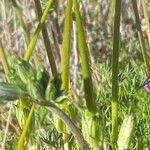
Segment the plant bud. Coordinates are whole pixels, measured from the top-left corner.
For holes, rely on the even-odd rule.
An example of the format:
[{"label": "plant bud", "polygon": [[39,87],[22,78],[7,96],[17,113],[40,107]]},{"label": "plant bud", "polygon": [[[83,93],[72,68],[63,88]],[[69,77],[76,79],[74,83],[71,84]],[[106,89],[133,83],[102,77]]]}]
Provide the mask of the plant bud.
[{"label": "plant bud", "polygon": [[102,135],[103,122],[102,117],[98,114],[96,114],[96,115],[92,113],[87,110],[84,110],[82,118],[82,131],[85,138],[92,148],[99,148],[101,147],[101,143],[103,138],[102,137],[103,133]]},{"label": "plant bud", "polygon": [[57,117],[57,115],[53,113],[53,119],[56,130],[60,133],[70,134],[68,133],[70,133],[68,128],[67,128],[65,124],[61,119],[61,117],[60,119],[58,115]]},{"label": "plant bud", "polygon": [[128,149],[129,143],[133,134],[134,127],[135,121],[134,116],[132,115],[128,116],[123,120],[123,121],[122,125],[121,125],[119,134],[117,142],[118,148],[120,150],[124,150]]},{"label": "plant bud", "polygon": [[19,100],[16,107],[16,116],[19,124],[21,128],[22,129],[25,122],[29,114],[31,105],[30,102],[25,99],[23,99],[23,98]]}]

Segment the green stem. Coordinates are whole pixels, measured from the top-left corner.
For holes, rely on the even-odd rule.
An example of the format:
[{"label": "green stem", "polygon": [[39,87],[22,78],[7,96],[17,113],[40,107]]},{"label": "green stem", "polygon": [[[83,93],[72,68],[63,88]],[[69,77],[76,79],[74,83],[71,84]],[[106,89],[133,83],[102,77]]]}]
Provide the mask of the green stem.
[{"label": "green stem", "polygon": [[74,8],[76,20],[77,31],[78,35],[78,42],[80,51],[81,61],[82,70],[84,81],[84,87],[86,102],[87,108],[92,112],[96,112],[96,106],[94,94],[92,79],[91,75],[91,71],[89,63],[88,52],[88,47],[86,41],[85,34],[82,21],[79,9],[79,5],[77,1],[78,0],[74,0]]},{"label": "green stem", "polygon": [[136,21],[137,31],[138,29],[138,35],[141,47],[143,57],[146,69],[146,74],[147,72],[148,77],[150,77],[150,64],[147,52],[146,50],[144,38],[142,32],[140,21],[139,14],[137,7],[137,5],[136,0],[132,0],[132,3],[135,17]]},{"label": "green stem", "polygon": [[62,87],[60,87],[64,90],[68,90],[69,86],[69,71],[70,63],[69,65],[70,57],[70,48],[71,38],[72,22],[72,0],[68,0],[67,3],[67,5],[65,17],[64,33],[64,34],[62,46],[62,60],[61,67],[62,75],[61,73],[62,83]]},{"label": "green stem", "polygon": [[28,130],[29,125],[30,125],[34,110],[35,104],[34,102],[32,106],[28,117],[23,128],[23,131],[19,139],[18,144],[18,150],[24,150],[24,140],[26,136],[26,134]]},{"label": "green stem", "polygon": [[[64,90],[68,91],[69,87],[69,77],[70,77],[69,73],[70,63],[69,64],[70,60],[70,51],[71,39],[72,23],[72,7],[73,3],[72,0],[67,0],[67,4],[65,17],[64,30],[64,34],[62,46],[62,52],[61,69],[61,76],[62,82],[61,89]],[[68,150],[69,148],[69,144],[68,142],[69,140],[65,142],[65,139],[63,139],[64,141],[64,146],[65,150]],[[63,137],[67,137],[68,139],[69,134],[63,133]],[[62,123],[64,123],[63,121]]]},{"label": "green stem", "polygon": [[111,105],[112,113],[111,111],[112,119],[112,135],[111,139],[113,144],[116,144],[116,142],[118,134],[118,93],[119,89],[118,82],[119,64],[118,59],[119,61],[119,51],[120,35],[120,14],[121,4],[121,0],[116,0],[115,5],[115,10],[114,25],[114,29],[113,44],[113,48],[112,65],[112,100]]},{"label": "green stem", "polygon": [[26,60],[29,60],[35,47],[39,34],[41,29],[42,29],[43,25],[44,22],[48,13],[50,8],[51,8],[52,4],[52,0],[49,0],[47,5],[40,20],[40,21],[36,30],[34,33],[33,37],[32,37],[26,52],[24,56],[25,61]]},{"label": "green stem", "polygon": [[147,29],[146,30],[149,44],[150,47],[150,17],[148,13],[146,2],[147,1],[143,0],[140,2],[142,3],[143,11],[146,23]]},{"label": "green stem", "polygon": [[[16,15],[22,28],[24,29],[24,35],[27,45],[30,43],[30,36],[29,29],[27,27],[23,18],[23,16],[22,12],[20,8],[16,2],[16,0],[11,0],[15,11],[16,13]],[[39,66],[40,64],[37,56],[35,50],[33,54],[33,55],[36,66]]]},{"label": "green stem", "polygon": [[[42,32],[43,37],[45,45],[46,50],[48,57],[52,72],[52,73],[54,77],[57,76],[57,69],[53,54],[51,47],[50,39],[49,38],[45,23],[43,23]],[[39,21],[42,16],[42,8],[39,0],[34,0],[38,15],[39,19]]]},{"label": "green stem", "polygon": [[76,126],[74,122],[68,117],[68,115],[57,106],[51,102],[46,101],[42,101],[42,99],[38,104],[46,107],[46,108],[54,113],[60,117],[63,121],[69,128],[72,133],[77,140],[79,144],[83,147],[83,150],[90,150],[89,147],[88,143],[86,141],[83,136],[81,131],[78,126]]}]

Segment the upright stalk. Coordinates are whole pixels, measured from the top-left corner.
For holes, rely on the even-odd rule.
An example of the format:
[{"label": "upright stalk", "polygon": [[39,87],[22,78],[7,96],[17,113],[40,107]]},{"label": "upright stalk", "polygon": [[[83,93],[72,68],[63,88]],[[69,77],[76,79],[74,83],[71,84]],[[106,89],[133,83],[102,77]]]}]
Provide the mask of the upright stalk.
[{"label": "upright stalk", "polygon": [[84,88],[86,103],[88,110],[94,113],[96,112],[96,106],[94,94],[92,79],[91,75],[91,71],[89,63],[88,48],[86,41],[86,38],[83,25],[79,9],[79,5],[77,0],[74,0],[74,8],[76,20],[77,33],[78,41],[80,52],[81,61],[82,71],[84,82]]},{"label": "upright stalk", "polygon": [[[68,74],[70,74],[69,70],[70,66],[70,51],[71,39],[72,23],[72,7],[73,3],[72,0],[67,0],[67,4],[65,17],[64,32],[62,47],[61,65],[61,78],[62,82],[61,89],[67,91],[68,91],[69,87],[69,79],[70,75]],[[67,141],[66,143],[65,140],[66,138],[67,140],[69,136],[68,134],[63,133],[64,145],[65,150],[69,150],[69,145],[68,140]],[[60,122],[61,124],[61,121]]]},{"label": "upright stalk", "polygon": [[38,25],[38,27],[37,27],[35,32],[34,33],[33,37],[32,37],[26,52],[24,58],[25,60],[29,60],[31,56],[35,46],[40,32],[42,28],[45,21],[45,20],[50,8],[51,8],[52,4],[52,0],[49,0],[45,9]]},{"label": "upright stalk", "polygon": [[147,1],[143,0],[140,2],[142,3],[143,11],[146,23],[146,28],[147,26],[146,30],[149,44],[150,47],[150,15],[148,13],[146,2]]},{"label": "upright stalk", "polygon": [[21,135],[18,142],[18,150],[24,150],[24,140],[26,136],[27,131],[29,126],[30,125],[34,110],[35,104],[34,102],[33,104],[30,111],[27,119],[24,125],[24,127]]},{"label": "upright stalk", "polygon": [[140,43],[141,48],[144,61],[146,69],[147,76],[150,77],[150,64],[147,52],[146,50],[144,38],[142,32],[141,25],[140,21],[139,14],[137,6],[137,4],[136,0],[132,0],[132,3],[135,17],[136,21],[137,31],[138,29],[138,35]]},{"label": "upright stalk", "polygon": [[113,41],[113,45],[112,68],[112,100],[111,105],[112,113],[111,111],[112,119],[112,135],[111,140],[113,144],[115,144],[117,139],[118,133],[118,93],[119,89],[118,82],[119,64],[118,59],[119,61],[119,51],[120,35],[120,16],[121,4],[121,0],[116,0],[115,4],[115,8],[114,25]]},{"label": "upright stalk", "polygon": [[68,0],[67,5],[65,17],[64,33],[62,47],[62,55],[61,70],[62,86],[60,87],[64,90],[68,90],[69,86],[69,72],[70,62],[69,64],[70,58],[70,51],[71,39],[72,23],[72,0]]},{"label": "upright stalk", "polygon": [[[42,32],[43,37],[45,45],[46,50],[48,57],[52,72],[52,73],[54,77],[57,76],[57,69],[53,54],[51,47],[50,39],[49,38],[45,23],[43,23]],[[39,19],[40,20],[42,16],[42,8],[39,0],[34,0],[38,15]]]}]

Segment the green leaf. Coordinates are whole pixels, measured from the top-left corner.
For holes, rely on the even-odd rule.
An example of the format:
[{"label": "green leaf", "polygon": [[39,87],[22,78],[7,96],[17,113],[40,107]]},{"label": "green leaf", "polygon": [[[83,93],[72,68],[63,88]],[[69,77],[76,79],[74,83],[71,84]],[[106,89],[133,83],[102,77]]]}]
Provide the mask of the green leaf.
[{"label": "green leaf", "polygon": [[27,61],[20,59],[19,59],[15,62],[14,67],[14,69],[17,75],[19,76],[23,83],[27,84],[29,80],[34,79],[36,75],[35,71],[30,64],[30,63],[27,62]]},{"label": "green leaf", "polygon": [[45,90],[48,84],[49,78],[50,77],[49,74],[44,67],[41,67],[37,70],[36,75],[36,79],[43,85],[44,89]]},{"label": "green leaf", "polygon": [[43,100],[44,98],[44,90],[42,85],[37,81],[34,81],[32,80],[28,82],[27,85],[27,90],[29,94],[33,99],[38,100]]},{"label": "green leaf", "polygon": [[45,96],[46,100],[50,101],[54,100],[60,95],[60,91],[61,81],[59,77],[54,77],[56,78],[52,78],[49,82],[45,92]]},{"label": "green leaf", "polygon": [[24,90],[20,90],[22,89],[17,86],[16,85],[2,82],[0,84],[0,100],[6,100],[11,101],[19,99],[21,97],[29,97],[28,93]]}]

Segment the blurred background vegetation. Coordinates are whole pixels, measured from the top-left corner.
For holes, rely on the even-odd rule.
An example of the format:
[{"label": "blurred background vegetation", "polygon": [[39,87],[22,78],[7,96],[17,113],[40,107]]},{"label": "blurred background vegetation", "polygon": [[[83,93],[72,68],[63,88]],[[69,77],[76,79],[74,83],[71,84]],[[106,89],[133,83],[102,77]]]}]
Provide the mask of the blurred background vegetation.
[{"label": "blurred background vegetation", "polygon": [[[138,38],[136,24],[132,5],[130,0],[124,0],[121,4],[122,7],[121,12],[120,41],[119,76],[119,124],[121,124],[123,117],[133,111],[136,115],[136,123],[135,132],[129,149],[144,150],[150,148],[150,122],[149,124],[150,116],[150,96],[144,89],[142,86],[147,77],[144,67],[144,63],[141,50],[140,43]],[[106,131],[110,131],[111,93],[111,87],[112,79],[111,74],[112,54],[113,20],[113,5],[110,0],[82,0],[80,3],[81,11],[85,28],[91,61],[90,65],[92,70],[94,85],[96,87],[97,99],[100,103],[104,116],[106,119]],[[24,36],[24,32],[16,16],[11,0],[0,0],[0,38],[6,50],[11,50],[18,55],[22,57],[27,47],[26,41]],[[65,11],[67,0],[56,0],[54,6],[56,11],[48,14],[46,21],[46,25],[51,43],[51,45],[56,61],[57,67],[60,68],[60,60],[62,39],[64,24]],[[48,122],[51,121],[50,115],[44,115],[46,114],[42,108],[36,109],[40,112],[36,116],[40,122],[41,126],[37,128],[33,134],[35,145],[33,145],[33,149],[39,146],[39,149],[49,149],[50,145],[55,149],[61,149],[62,139],[62,135],[57,132]],[[80,63],[80,60],[76,49],[78,49],[77,44],[75,18],[73,14],[72,40],[71,55],[71,80],[73,91],[74,99],[82,99],[83,93],[83,87]],[[23,14],[23,17],[31,35],[33,34],[38,23],[38,16],[36,10],[35,5],[33,0],[18,0],[17,3],[21,9]],[[18,130],[18,123],[15,117],[15,108],[12,114],[6,145],[6,149],[11,150],[15,150],[16,148]],[[39,60],[47,69],[49,72],[50,68],[46,52],[42,36],[41,32],[36,45],[36,49]],[[5,103],[0,103],[0,144],[2,145],[7,119],[9,107],[9,104]],[[145,18],[143,12],[141,1],[137,1],[143,35],[144,37],[146,50],[147,50],[149,56],[150,51],[150,47],[148,43]],[[0,63],[0,80],[4,80],[4,77],[2,65]],[[106,132],[106,142],[110,141],[110,132]],[[147,10],[150,10],[150,1],[147,0]],[[30,62],[35,65],[33,60],[31,58]],[[44,9],[44,0],[42,2]],[[36,137],[37,133],[40,135]],[[148,11],[150,17],[150,11],[149,12]]]}]

